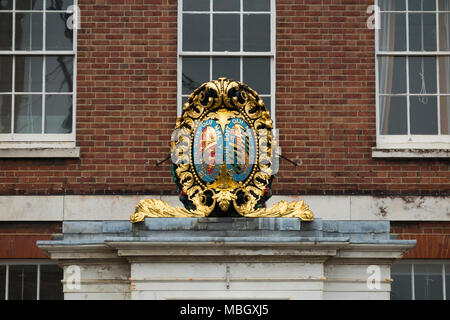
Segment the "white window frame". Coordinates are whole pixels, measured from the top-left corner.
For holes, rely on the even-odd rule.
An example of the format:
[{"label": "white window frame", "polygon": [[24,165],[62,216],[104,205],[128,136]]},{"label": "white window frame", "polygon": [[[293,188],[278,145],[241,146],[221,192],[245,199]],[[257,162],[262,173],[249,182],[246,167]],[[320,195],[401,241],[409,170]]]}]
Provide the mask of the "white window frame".
[{"label": "white window frame", "polygon": [[[375,30],[375,47],[376,101],[376,143],[377,147],[373,150],[373,157],[388,157],[392,156],[397,157],[450,157],[450,153],[446,151],[450,149],[450,135],[441,135],[440,105],[440,97],[439,72],[439,56],[450,56],[450,52],[440,51],[439,42],[439,13],[445,13],[448,11],[439,11],[438,0],[435,0],[436,4],[436,11],[409,11],[408,4],[408,0],[405,0],[406,6],[405,11],[388,11],[395,13],[402,13],[406,14],[406,47],[407,51],[399,51],[395,52],[379,50],[379,41],[378,30]],[[437,96],[438,135],[410,135],[410,103],[409,96],[415,96],[409,93],[409,68],[408,59],[415,56],[427,56],[436,57],[437,94],[427,94],[427,96]],[[407,122],[408,134],[404,135],[382,135],[380,132],[380,98],[379,81],[380,80],[378,59],[383,56],[406,56],[406,69],[407,93],[402,95],[407,97]],[[409,51],[409,13],[434,13],[436,16],[436,25],[437,51],[433,52]],[[439,151],[423,154],[414,152],[414,149],[420,149],[439,150]],[[390,153],[387,149],[395,149],[395,154]],[[375,0],[375,5],[379,7],[379,0]],[[403,154],[402,149],[409,150]]]},{"label": "white window frame", "polygon": [[37,274],[36,278],[37,284],[36,288],[37,290],[36,296],[36,300],[40,300],[40,285],[41,281],[40,277],[41,273],[41,265],[52,265],[57,266],[57,264],[51,260],[39,259],[24,260],[6,259],[0,259],[0,266],[6,266],[5,291],[5,300],[8,300],[9,290],[9,267],[13,265],[28,265],[37,266]]},{"label": "white window frame", "polygon": [[396,263],[398,265],[408,265],[411,269],[411,300],[415,300],[415,272],[414,274],[415,265],[427,264],[442,265],[442,274],[441,272],[442,278],[443,300],[447,300],[450,297],[446,297],[446,286],[450,285],[450,284],[446,283],[446,276],[447,268],[450,268],[450,260],[444,260],[446,259],[441,260],[431,259],[423,260],[413,259],[409,260],[403,260]]},{"label": "white window frame", "polygon": [[[270,94],[258,94],[264,100],[270,96],[271,116],[275,126],[276,105],[275,107],[276,82],[276,0],[270,0],[270,11],[243,11],[243,0],[240,0],[240,11],[213,11],[213,0],[210,0],[210,11],[183,11],[183,0],[178,0],[178,16],[177,23],[178,27],[177,52],[177,116],[181,116],[184,99],[182,92],[182,61],[183,57],[210,57],[210,65],[209,76],[210,80],[216,80],[212,78],[212,57],[240,57],[240,79],[233,79],[238,81],[243,82],[243,57],[265,57],[270,58],[270,70],[271,74],[270,85]],[[236,14],[240,14],[240,48],[243,49],[243,16],[245,13],[254,14],[270,14],[270,44],[271,50],[266,52],[224,51],[213,51],[212,47],[213,31],[213,13]],[[208,14],[211,16],[210,21],[210,51],[197,51],[199,52],[189,51],[186,52],[182,50],[183,46],[182,40],[183,36],[183,13],[204,14]]]},{"label": "white window frame", "polygon": [[[13,3],[13,10],[1,10],[0,13],[12,13],[12,50],[0,50],[0,56],[12,56],[13,60],[12,71],[12,92],[3,92],[0,94],[11,94],[11,120],[14,124],[14,110],[15,106],[14,99],[14,94],[38,95],[42,96],[42,115],[43,131],[45,127],[45,98],[46,94],[57,95],[72,95],[72,132],[64,134],[35,133],[31,134],[9,133],[0,134],[0,158],[7,157],[79,157],[79,148],[75,147],[76,141],[76,127],[77,65],[77,44],[78,28],[73,29],[73,50],[45,50],[46,38],[46,19],[47,13],[74,13],[74,11],[64,10],[46,10],[46,2],[44,1],[43,10],[16,10],[16,0]],[[39,13],[43,14],[43,50],[15,50],[15,19],[16,13]],[[46,56],[64,55],[73,57],[73,92],[50,93],[45,92],[45,82]],[[42,69],[42,88],[41,92],[15,92],[15,58],[22,55],[29,56],[38,56],[43,58]],[[73,4],[76,8],[79,0],[74,0]]]}]

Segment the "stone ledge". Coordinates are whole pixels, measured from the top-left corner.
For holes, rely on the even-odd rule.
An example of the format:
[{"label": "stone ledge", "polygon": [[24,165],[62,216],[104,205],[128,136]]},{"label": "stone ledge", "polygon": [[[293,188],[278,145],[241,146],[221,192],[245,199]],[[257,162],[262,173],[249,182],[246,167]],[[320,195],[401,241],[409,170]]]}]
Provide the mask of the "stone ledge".
[{"label": "stone ledge", "polygon": [[327,239],[356,241],[396,240],[390,238],[390,223],[386,221],[341,221],[316,219],[311,222],[302,222],[297,218],[146,218],[144,222],[132,224],[128,221],[63,221],[63,235],[62,240],[69,241],[95,241],[115,238],[128,239],[139,239],[147,241],[189,241],[185,239],[196,241],[236,241],[245,237],[250,241],[269,241],[274,238],[278,241],[323,241]]},{"label": "stone ledge", "polygon": [[144,224],[135,224],[133,227],[134,230],[165,230],[169,231],[182,230],[199,230],[222,231],[238,230],[241,231],[262,230],[281,231],[296,231],[301,230],[301,221],[297,218],[233,218],[226,217],[222,218],[184,218],[180,219],[174,218],[169,218],[145,219]]},{"label": "stone ledge", "polygon": [[372,148],[372,158],[450,158],[450,149],[398,149],[380,148]]},{"label": "stone ledge", "polygon": [[[318,219],[328,220],[357,221],[450,221],[450,196],[443,194],[432,196],[393,195],[370,196],[366,195],[342,195],[338,196],[326,195],[273,195],[267,203],[269,207],[275,203],[284,200],[289,202],[303,200],[307,203],[317,219],[307,225],[319,223]],[[0,216],[0,221],[129,221],[130,215],[140,200],[151,198],[164,200],[173,206],[183,207],[177,195],[166,196],[156,195],[41,195],[2,195],[0,199],[0,207],[6,207],[10,210],[4,210]],[[306,230],[307,224],[303,222],[301,229]]]},{"label": "stone ledge", "polygon": [[80,147],[66,148],[53,147],[51,148],[0,148],[0,158],[80,158]]}]

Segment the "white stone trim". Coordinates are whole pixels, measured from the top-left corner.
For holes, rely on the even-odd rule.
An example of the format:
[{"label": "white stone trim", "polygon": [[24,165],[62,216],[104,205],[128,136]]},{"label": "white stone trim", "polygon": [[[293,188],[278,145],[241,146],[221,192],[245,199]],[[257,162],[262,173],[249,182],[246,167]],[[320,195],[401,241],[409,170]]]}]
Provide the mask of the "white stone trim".
[{"label": "white stone trim", "polygon": [[[284,196],[273,196],[266,205],[270,206],[282,200],[291,201],[304,200],[314,213],[315,217],[327,220],[376,220],[399,221],[450,221],[450,196],[443,197],[421,196],[359,196],[307,195],[303,196],[288,195]],[[82,220],[128,220],[140,200],[151,198],[164,200],[173,206],[183,206],[176,196],[142,195],[84,195],[38,196],[0,196],[0,221],[59,221]]]},{"label": "white stone trim", "polygon": [[317,218],[321,218],[327,220],[376,220],[399,221],[450,221],[450,197],[414,196],[361,196],[357,195],[347,196],[327,196],[314,195],[310,196],[274,196],[269,200],[267,205],[269,206],[276,202],[283,200],[292,201],[304,200],[309,206]]},{"label": "white stone trim", "polygon": [[64,148],[59,147],[53,146],[55,147],[43,148],[0,148],[0,158],[80,158],[80,147]]},{"label": "white stone trim", "polygon": [[89,195],[85,196],[73,195],[68,195],[64,197],[64,220],[129,220],[130,216],[134,211],[137,204],[143,199],[152,198],[161,199],[169,203],[173,206],[183,206],[176,196],[142,195]]},{"label": "white stone trim", "polygon": [[392,149],[372,148],[372,158],[450,158],[450,149]]},{"label": "white stone trim", "polygon": [[0,196],[0,221],[63,221],[63,208],[64,196],[19,196]]}]

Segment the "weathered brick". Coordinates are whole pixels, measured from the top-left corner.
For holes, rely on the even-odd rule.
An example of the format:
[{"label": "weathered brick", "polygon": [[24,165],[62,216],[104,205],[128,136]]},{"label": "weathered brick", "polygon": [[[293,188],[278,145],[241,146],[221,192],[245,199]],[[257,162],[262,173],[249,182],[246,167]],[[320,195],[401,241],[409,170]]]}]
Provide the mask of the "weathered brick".
[{"label": "weathered brick", "polygon": [[406,254],[405,258],[414,259],[450,259],[450,222],[447,221],[443,222],[423,222],[391,222],[391,233],[397,235],[398,239],[413,239],[417,241],[417,245]]},{"label": "weathered brick", "polygon": [[[167,194],[174,194],[177,188],[172,184],[168,162],[160,166],[154,165],[169,153],[169,139],[177,113],[177,0],[128,1],[122,0],[102,1],[78,0],[81,11],[81,27],[78,36],[77,97],[77,144],[81,149],[81,159],[0,159],[0,194],[117,194],[129,192]],[[274,194],[390,194],[449,195],[450,163],[444,160],[393,160],[371,159],[371,149],[376,144],[374,31],[366,28],[367,7],[373,4],[372,0],[319,2],[315,1],[279,0],[276,4],[276,118],[283,155],[302,164],[295,167],[281,158],[280,172],[273,185]],[[108,165],[117,166],[113,175]],[[145,169],[137,168],[137,164],[146,165]]]}]

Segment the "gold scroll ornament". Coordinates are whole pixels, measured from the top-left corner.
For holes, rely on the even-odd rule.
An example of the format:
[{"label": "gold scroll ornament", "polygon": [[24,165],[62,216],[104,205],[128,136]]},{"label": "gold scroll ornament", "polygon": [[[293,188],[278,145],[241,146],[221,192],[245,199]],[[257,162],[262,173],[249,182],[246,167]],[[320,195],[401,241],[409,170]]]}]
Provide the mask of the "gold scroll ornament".
[{"label": "gold scroll ornament", "polygon": [[[197,211],[190,211],[181,207],[174,207],[162,200],[156,199],[147,199],[145,200],[141,200],[137,206],[135,211],[131,216],[130,221],[133,223],[141,222],[146,218],[164,218],[171,217],[175,218],[196,217],[206,217],[205,212]],[[313,221],[314,217],[312,212],[304,202],[304,200],[289,202],[283,200],[268,208],[262,208],[243,214],[244,217],[255,218],[281,217],[286,218],[299,218],[303,221]]]}]

